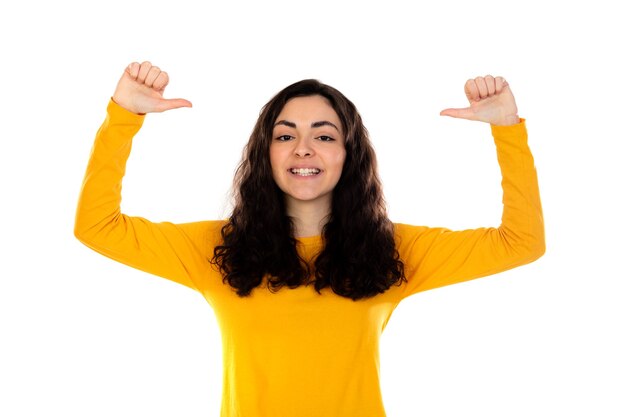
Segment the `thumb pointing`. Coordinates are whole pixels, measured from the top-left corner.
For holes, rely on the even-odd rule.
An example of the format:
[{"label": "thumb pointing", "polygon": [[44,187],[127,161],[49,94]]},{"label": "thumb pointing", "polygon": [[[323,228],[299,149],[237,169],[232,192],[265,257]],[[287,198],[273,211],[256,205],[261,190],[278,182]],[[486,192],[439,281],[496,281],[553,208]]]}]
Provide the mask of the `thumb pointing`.
[{"label": "thumb pointing", "polygon": [[183,99],[162,99],[159,106],[159,111],[165,111],[178,108],[185,107],[192,107],[192,103],[190,101]]},{"label": "thumb pointing", "polygon": [[473,116],[473,111],[469,108],[449,108],[441,111],[440,114],[442,116],[447,116],[457,118],[467,119],[471,119]]}]

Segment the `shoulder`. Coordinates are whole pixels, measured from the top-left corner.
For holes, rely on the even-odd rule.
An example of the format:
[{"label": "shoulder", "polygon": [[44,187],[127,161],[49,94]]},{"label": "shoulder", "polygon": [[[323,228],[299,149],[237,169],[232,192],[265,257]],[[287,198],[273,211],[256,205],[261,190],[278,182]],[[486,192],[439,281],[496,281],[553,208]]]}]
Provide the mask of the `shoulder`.
[{"label": "shoulder", "polygon": [[402,223],[394,223],[394,238],[396,243],[396,247],[402,257],[408,257],[413,256],[417,253],[424,253],[436,243],[439,239],[451,234],[451,230],[443,227],[432,227],[406,224]]},{"label": "shoulder", "polygon": [[393,223],[394,229],[394,238],[396,243],[396,247],[400,253],[408,251],[429,231],[429,228],[425,226],[411,225],[403,223]]},{"label": "shoulder", "polygon": [[404,224],[406,223],[393,223],[394,231],[394,237],[398,243],[403,242],[417,238],[428,231],[430,227],[423,226]]}]

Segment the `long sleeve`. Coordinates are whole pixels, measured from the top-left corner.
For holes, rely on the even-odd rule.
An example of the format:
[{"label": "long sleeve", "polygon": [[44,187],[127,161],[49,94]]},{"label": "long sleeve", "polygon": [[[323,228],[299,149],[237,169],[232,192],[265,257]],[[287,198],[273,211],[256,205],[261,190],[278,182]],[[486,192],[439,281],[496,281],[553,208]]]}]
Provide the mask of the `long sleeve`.
[{"label": "long sleeve", "polygon": [[207,243],[208,233],[214,232],[219,222],[202,222],[182,224],[162,223],[153,223],[141,217],[133,217],[122,214],[120,209],[122,182],[134,135],[138,132],[143,123],[144,117],[129,112],[111,100],[107,108],[107,117],[98,131],[91,153],[83,183],[76,213],[74,234],[79,240],[92,249],[115,260],[130,266],[174,281],[200,291],[206,285],[207,251]]},{"label": "long sleeve", "polygon": [[492,132],[496,146],[498,160],[502,173],[503,207],[502,221],[499,227],[484,228],[460,231],[453,231],[443,228],[431,228],[398,224],[395,229],[399,252],[405,264],[408,284],[402,287],[401,298],[423,291],[497,273],[534,261],[545,253],[545,243],[543,221],[536,171],[533,158],[527,143],[527,133],[524,119],[519,124],[511,126],[491,126]]}]

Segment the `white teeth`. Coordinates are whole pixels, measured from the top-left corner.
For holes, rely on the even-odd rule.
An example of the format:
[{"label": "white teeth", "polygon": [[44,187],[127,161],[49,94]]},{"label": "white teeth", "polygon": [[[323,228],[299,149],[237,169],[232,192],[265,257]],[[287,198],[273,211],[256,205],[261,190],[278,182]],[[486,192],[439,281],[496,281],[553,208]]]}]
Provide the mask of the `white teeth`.
[{"label": "white teeth", "polygon": [[301,169],[291,169],[290,172],[297,175],[306,176],[315,175],[319,174],[320,170],[316,168],[303,168]]}]

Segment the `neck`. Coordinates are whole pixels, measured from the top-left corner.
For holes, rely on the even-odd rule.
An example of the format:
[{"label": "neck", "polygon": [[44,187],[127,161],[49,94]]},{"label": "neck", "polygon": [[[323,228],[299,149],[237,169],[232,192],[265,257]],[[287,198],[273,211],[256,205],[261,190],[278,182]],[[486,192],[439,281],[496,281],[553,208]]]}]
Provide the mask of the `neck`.
[{"label": "neck", "polygon": [[322,230],[327,221],[328,216],[330,213],[330,202],[327,204],[320,204],[320,202],[296,201],[287,198],[286,205],[287,215],[291,218],[294,226],[294,237],[301,237],[317,236],[322,234]]}]

